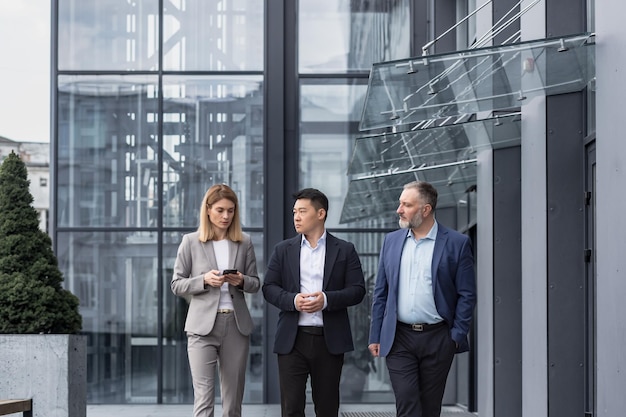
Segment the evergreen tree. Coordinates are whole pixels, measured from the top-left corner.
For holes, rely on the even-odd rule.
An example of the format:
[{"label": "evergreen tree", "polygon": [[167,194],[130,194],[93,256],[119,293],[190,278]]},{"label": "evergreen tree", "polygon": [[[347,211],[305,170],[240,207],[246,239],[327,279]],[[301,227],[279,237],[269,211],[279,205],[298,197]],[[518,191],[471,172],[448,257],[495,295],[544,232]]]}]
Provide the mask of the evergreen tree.
[{"label": "evergreen tree", "polygon": [[48,235],[39,229],[38,215],[32,204],[33,198],[30,193],[26,165],[13,151],[4,161],[0,167],[0,333],[13,334],[39,333],[70,334],[79,332],[83,324],[78,309],[79,303],[78,298],[62,287],[63,277],[52,249],[51,241]]}]

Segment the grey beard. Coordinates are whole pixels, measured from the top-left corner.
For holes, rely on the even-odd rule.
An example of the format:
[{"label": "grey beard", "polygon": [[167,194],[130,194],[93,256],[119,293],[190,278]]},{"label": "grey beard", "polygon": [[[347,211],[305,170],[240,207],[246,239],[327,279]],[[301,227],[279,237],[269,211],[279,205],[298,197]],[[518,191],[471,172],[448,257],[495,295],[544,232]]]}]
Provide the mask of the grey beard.
[{"label": "grey beard", "polygon": [[422,224],[423,220],[422,218],[415,216],[410,220],[412,221],[404,221],[400,218],[398,222],[401,228],[406,229],[410,228],[412,229],[416,229]]}]

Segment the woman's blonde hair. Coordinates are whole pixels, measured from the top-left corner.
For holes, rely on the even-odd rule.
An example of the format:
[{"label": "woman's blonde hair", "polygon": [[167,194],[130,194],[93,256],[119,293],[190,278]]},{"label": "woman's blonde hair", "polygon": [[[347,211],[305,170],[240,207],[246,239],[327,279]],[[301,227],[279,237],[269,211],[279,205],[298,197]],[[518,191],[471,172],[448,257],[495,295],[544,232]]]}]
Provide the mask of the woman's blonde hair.
[{"label": "woman's blonde hair", "polygon": [[234,210],[233,219],[227,231],[227,238],[234,242],[239,242],[243,239],[243,235],[240,218],[238,199],[234,191],[228,186],[224,184],[219,184],[213,186],[208,189],[204,196],[200,210],[200,220],[198,229],[200,242],[205,242],[209,240],[214,240],[216,235],[212,224],[209,217],[209,211],[212,205],[223,199],[226,199],[234,203]]}]

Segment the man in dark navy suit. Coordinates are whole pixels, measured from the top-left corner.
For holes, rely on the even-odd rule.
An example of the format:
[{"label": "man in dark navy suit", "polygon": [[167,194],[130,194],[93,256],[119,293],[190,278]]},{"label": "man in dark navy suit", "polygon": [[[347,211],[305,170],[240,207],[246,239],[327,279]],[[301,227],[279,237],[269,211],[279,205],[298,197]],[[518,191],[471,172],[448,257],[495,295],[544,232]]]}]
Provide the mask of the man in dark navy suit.
[{"label": "man in dark navy suit", "polygon": [[398,417],[439,417],[448,373],[455,353],[466,352],[469,348],[467,336],[474,311],[476,292],[474,265],[471,243],[468,237],[438,223],[434,216],[438,193],[431,184],[424,182],[413,182],[405,185],[400,197],[397,212],[401,229],[390,233],[385,238],[381,251],[373,299],[369,349],[372,355],[385,357],[395,398]]},{"label": "man in dark navy suit", "polygon": [[274,347],[278,357],[282,417],[305,417],[306,385],[309,374],[311,378],[312,396],[317,417],[338,417],[340,398],[339,389],[344,353],[354,350],[347,308],[361,302],[365,294],[364,278],[360,260],[353,244],[337,238],[326,231],[325,224],[328,208],[328,199],[321,191],[309,188],[300,191],[294,195],[293,221],[298,236],[277,244],[269,260],[262,289],[266,300],[280,309]]}]

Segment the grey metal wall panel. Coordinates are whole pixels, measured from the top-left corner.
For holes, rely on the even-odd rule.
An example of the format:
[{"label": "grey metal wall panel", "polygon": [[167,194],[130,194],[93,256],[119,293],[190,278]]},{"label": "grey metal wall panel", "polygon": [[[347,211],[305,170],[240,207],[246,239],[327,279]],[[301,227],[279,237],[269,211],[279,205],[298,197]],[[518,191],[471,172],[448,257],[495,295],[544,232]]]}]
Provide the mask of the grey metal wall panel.
[{"label": "grey metal wall panel", "polygon": [[494,253],[493,309],[494,377],[494,416],[522,417],[522,358],[521,341],[522,337],[521,324],[522,317],[521,306],[522,299],[521,288],[521,147],[513,147],[494,151],[494,186],[493,191]]},{"label": "grey metal wall panel", "polygon": [[[497,23],[501,18],[503,22],[507,21],[518,12],[521,10],[517,0],[498,0],[493,3],[493,23]],[[508,39],[518,31],[520,30],[520,24],[519,19],[514,21],[505,29],[494,38],[493,45],[501,45],[504,41]],[[517,5],[513,11],[512,9]]]},{"label": "grey metal wall panel", "polygon": [[546,2],[546,37],[552,37],[580,33],[585,31],[586,12],[586,0],[551,0]]},{"label": "grey metal wall panel", "polygon": [[586,386],[584,390],[585,400],[585,412],[593,413],[595,409],[596,365],[597,360],[596,353],[596,310],[597,306],[596,301],[597,291],[596,287],[597,281],[595,260],[597,251],[596,240],[596,197],[597,193],[596,158],[596,146],[594,137],[592,143],[586,142],[585,174],[586,180],[585,189],[589,194],[585,196],[585,206],[586,228],[585,244],[586,250],[590,250],[589,257],[585,260],[586,264],[584,297],[586,302],[585,309],[585,356],[584,369]]},{"label": "grey metal wall panel", "polygon": [[581,92],[547,97],[547,179],[548,215],[547,219],[548,259],[548,402],[550,417],[583,415],[584,359],[584,332],[585,308],[584,289],[585,267],[583,254],[585,233],[584,200],[584,185],[583,106],[583,96]]},{"label": "grey metal wall panel", "polygon": [[411,56],[418,56],[422,54],[422,47],[432,39],[429,33],[428,4],[427,4],[429,0],[416,0],[411,3],[411,10],[413,18],[411,22],[412,34]]},{"label": "grey metal wall panel", "polygon": [[[434,16],[434,37],[439,36],[457,23],[456,14],[456,0],[433,0]],[[453,31],[451,33],[441,38],[433,47],[437,54],[456,50],[456,38]]]},{"label": "grey metal wall panel", "polygon": [[[583,145],[585,104],[582,92],[546,97],[547,213],[548,285],[547,291],[548,327],[548,411],[549,417],[584,415],[584,401],[585,301],[584,291],[585,269],[583,253],[585,245],[584,187],[585,179],[585,150]],[[579,33],[585,30],[586,0],[553,0],[545,2],[547,37]]]}]

